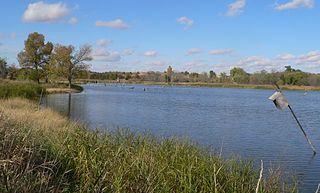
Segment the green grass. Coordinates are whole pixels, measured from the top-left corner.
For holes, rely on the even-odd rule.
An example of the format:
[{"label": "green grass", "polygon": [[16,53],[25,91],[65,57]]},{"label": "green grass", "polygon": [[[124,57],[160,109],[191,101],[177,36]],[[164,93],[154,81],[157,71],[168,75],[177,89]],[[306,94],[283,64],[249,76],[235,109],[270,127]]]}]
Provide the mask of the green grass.
[{"label": "green grass", "polygon": [[[193,144],[187,141],[174,138],[158,139],[148,134],[135,134],[127,130],[119,130],[112,132],[101,132],[87,131],[83,126],[69,121],[57,113],[49,109],[36,110],[37,106],[29,101],[20,99],[9,99],[0,101],[0,160],[0,192],[131,192],[238,192],[254,192],[259,178],[259,169],[254,168],[252,161],[236,159],[224,159],[208,150]],[[288,184],[278,170],[270,170],[263,174],[262,182],[260,186],[259,192],[297,192],[296,183]]]},{"label": "green grass", "polygon": [[29,82],[8,81],[0,81],[0,98],[5,98],[18,97],[30,99],[36,99],[40,97],[42,91],[42,89],[45,94],[45,90],[42,86],[35,83]]}]

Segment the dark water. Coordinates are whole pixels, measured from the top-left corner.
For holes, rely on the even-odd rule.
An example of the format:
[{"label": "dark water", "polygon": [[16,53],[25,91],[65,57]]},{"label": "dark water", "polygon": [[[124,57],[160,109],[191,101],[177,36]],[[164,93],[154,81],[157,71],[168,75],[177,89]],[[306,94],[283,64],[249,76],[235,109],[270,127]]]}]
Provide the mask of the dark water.
[{"label": "dark water", "polygon": [[221,148],[224,156],[237,155],[246,158],[251,158],[257,161],[263,160],[266,165],[280,166],[286,171],[294,173],[302,183],[300,187],[303,192],[315,192],[320,181],[320,92],[310,92],[306,93],[299,91],[284,91],[285,95],[319,153],[313,158],[311,150],[288,109],[281,111],[276,109],[271,101],[267,99],[275,91],[269,90],[214,88],[170,87],[137,85],[128,85],[124,86],[97,84],[93,85],[84,85],[84,92],[77,94],[72,94],[70,98],[68,94],[50,95],[46,100],[47,105],[67,114],[73,119],[86,124],[90,128],[106,128],[110,129],[121,128],[128,128],[137,132],[148,130],[158,136],[173,136],[186,137],[201,144],[219,149]]}]

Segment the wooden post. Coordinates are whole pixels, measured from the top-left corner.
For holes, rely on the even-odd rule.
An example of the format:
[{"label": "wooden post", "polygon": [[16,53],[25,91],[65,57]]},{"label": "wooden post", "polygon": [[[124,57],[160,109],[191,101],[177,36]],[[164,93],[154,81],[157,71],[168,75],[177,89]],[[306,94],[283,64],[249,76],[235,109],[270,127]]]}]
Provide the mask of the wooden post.
[{"label": "wooden post", "polygon": [[42,88],[39,100],[38,109],[39,111],[40,107],[42,100],[43,93],[43,89]]},{"label": "wooden post", "polygon": [[268,98],[273,101],[276,107],[281,110],[285,109],[287,107],[289,108],[298,125],[300,129],[303,133],[313,151],[313,155],[317,154],[316,153],[315,147],[314,147],[303,128],[296,116],[293,110],[289,104],[288,102],[283,95],[279,86],[275,83],[276,88],[277,86],[277,91],[271,96]]},{"label": "wooden post", "polygon": [[290,105],[288,105],[288,107],[290,110],[298,125],[300,129],[303,133],[309,144],[313,151],[314,155],[316,154],[316,151],[313,145],[307,135],[299,121],[296,116]]}]

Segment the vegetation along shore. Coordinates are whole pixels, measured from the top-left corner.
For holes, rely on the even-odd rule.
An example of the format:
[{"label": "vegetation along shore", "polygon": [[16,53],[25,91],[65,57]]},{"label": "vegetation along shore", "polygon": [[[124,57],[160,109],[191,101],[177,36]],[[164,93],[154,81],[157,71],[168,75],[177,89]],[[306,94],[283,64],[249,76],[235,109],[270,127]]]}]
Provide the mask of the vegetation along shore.
[{"label": "vegetation along shore", "polygon": [[[255,168],[252,161],[235,158],[225,159],[209,150],[203,148],[188,141],[174,138],[158,139],[147,133],[141,134],[134,134],[128,130],[106,131],[89,131],[81,125],[71,121],[49,108],[42,108],[38,110],[36,103],[21,97],[34,99],[41,89],[37,85],[21,84],[19,90],[29,90],[36,94],[31,97],[16,91],[17,83],[7,92],[16,94],[6,95],[0,102],[0,138],[1,142],[0,151],[1,183],[0,192],[255,192],[258,185],[260,168]],[[297,187],[295,182],[283,176],[279,170],[265,170],[259,183],[258,192],[297,192]]]}]

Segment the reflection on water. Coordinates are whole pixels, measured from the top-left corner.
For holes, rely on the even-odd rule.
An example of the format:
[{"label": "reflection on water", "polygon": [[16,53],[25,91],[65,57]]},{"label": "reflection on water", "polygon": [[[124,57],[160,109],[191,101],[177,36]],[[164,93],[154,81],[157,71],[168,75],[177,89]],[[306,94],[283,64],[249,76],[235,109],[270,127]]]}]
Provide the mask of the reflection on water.
[{"label": "reflection on water", "polygon": [[[264,160],[265,165],[280,166],[287,171],[293,171],[303,183],[301,192],[314,192],[320,180],[320,153],[313,158],[311,150],[288,109],[281,111],[277,110],[272,102],[267,99],[273,92],[272,90],[237,89],[209,88],[171,87],[137,85],[123,86],[115,85],[94,84],[96,85],[84,85],[84,93],[49,95],[46,100],[46,104],[67,115],[72,119],[82,122],[90,128],[106,128],[110,129],[121,128],[129,128],[137,133],[147,130],[158,136],[174,136],[187,137],[196,142],[219,149],[222,147],[224,156],[238,155],[259,161]],[[302,124],[318,151],[320,152],[320,99],[320,92],[309,92],[305,96],[303,92],[295,91],[285,91],[285,95],[293,108]]]}]

